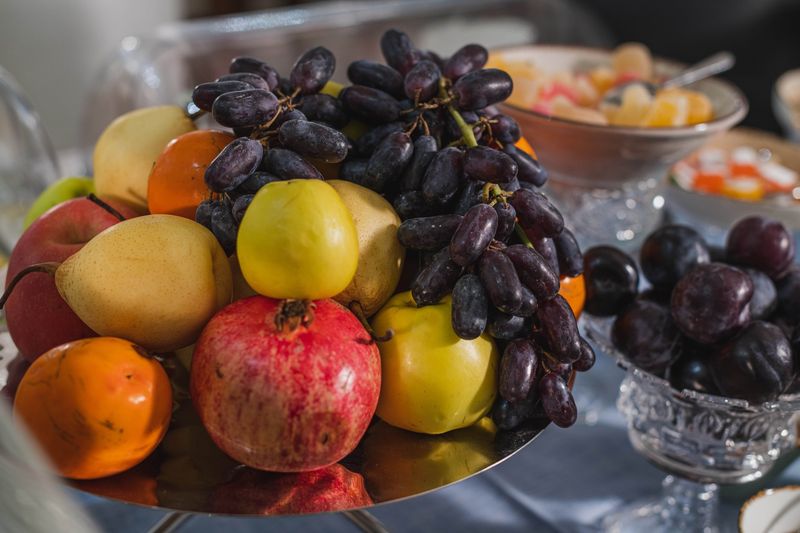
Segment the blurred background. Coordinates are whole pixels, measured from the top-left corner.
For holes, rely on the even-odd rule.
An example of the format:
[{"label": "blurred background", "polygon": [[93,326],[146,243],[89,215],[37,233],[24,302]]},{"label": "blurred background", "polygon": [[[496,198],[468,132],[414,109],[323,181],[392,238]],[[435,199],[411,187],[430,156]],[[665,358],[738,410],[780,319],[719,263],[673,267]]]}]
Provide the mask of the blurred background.
[{"label": "blurred background", "polygon": [[[611,47],[618,43],[633,40],[645,43],[657,55],[691,63],[721,49],[731,50],[737,57],[736,68],[722,76],[738,85],[747,95],[752,109],[743,124],[777,132],[779,128],[770,106],[770,94],[775,80],[782,72],[800,65],[800,32],[796,29],[800,14],[800,0],[739,0],[725,3],[722,9],[718,0],[678,0],[644,3],[634,0],[530,0],[530,6],[539,34],[515,37],[548,42],[569,42]],[[97,82],[98,73],[110,61],[124,36],[152,34],[158,27],[178,21],[299,5],[301,1],[279,0],[148,0],[109,2],[101,0],[75,0],[67,3],[44,0],[3,0],[0,11],[0,63],[15,77],[38,111],[57,149],[78,146],[78,132],[86,98]]]}]

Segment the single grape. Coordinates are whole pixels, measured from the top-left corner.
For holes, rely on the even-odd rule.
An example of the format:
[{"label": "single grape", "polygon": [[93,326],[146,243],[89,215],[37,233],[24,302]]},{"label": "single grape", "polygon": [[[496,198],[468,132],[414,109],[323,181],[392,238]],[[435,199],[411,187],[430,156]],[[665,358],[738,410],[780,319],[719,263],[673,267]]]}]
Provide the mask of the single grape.
[{"label": "single grape", "polygon": [[441,209],[439,205],[429,203],[422,192],[418,191],[408,191],[398,194],[395,198],[392,204],[395,210],[402,220],[413,218],[432,216],[440,212]]},{"label": "single grape", "polygon": [[381,38],[380,43],[381,50],[387,64],[399,72],[404,77],[421,58],[421,53],[415,49],[409,37],[404,33],[394,29],[390,29],[385,32]]},{"label": "single grape", "polygon": [[353,85],[342,90],[339,97],[346,111],[369,124],[383,124],[399,120],[402,109],[400,103],[392,96],[378,89],[357,85]]},{"label": "single grape", "polygon": [[680,354],[680,332],[671,318],[669,308],[648,300],[638,298],[616,317],[612,330],[612,340],[615,346],[624,354],[626,358],[639,368],[661,376],[665,371],[677,358]]},{"label": "single grape", "polygon": [[316,47],[303,54],[296,62],[291,70],[289,79],[293,89],[299,89],[303,95],[318,93],[332,77],[336,64],[334,55],[327,49],[323,47]]},{"label": "single grape", "polygon": [[581,346],[581,354],[579,359],[572,364],[573,369],[579,372],[585,372],[591,369],[594,365],[596,360],[596,356],[594,351],[590,344],[585,339],[581,338],[580,342]]},{"label": "single grape", "polygon": [[420,188],[423,179],[428,166],[434,155],[438,150],[438,145],[434,137],[427,135],[421,135],[413,142],[413,154],[411,162],[406,168],[401,179],[401,188],[403,191],[416,190]]},{"label": "single grape", "polygon": [[441,150],[436,153],[427,168],[422,184],[421,191],[426,200],[430,203],[446,204],[456,195],[462,182],[463,170],[463,152],[455,147],[449,147]]},{"label": "single grape", "polygon": [[795,254],[793,237],[783,224],[778,221],[758,216],[751,216],[738,221],[729,231],[726,244],[726,258],[731,263],[754,268],[760,270],[776,280],[780,278],[792,264]]},{"label": "single grape", "polygon": [[502,152],[486,146],[478,146],[467,149],[464,158],[464,174],[466,178],[474,180],[487,181],[495,183],[507,183],[516,177],[517,171],[517,165],[509,156]]},{"label": "single grape", "polygon": [[213,210],[217,204],[222,203],[218,201],[209,199],[201,202],[196,209],[195,216],[195,221],[210,230],[211,228],[211,222]]},{"label": "single grape", "polygon": [[544,357],[541,358],[541,364],[545,373],[549,372],[557,375],[563,379],[565,383],[568,383],[573,371],[573,366],[572,364],[560,362],[549,353],[547,352],[543,352]]},{"label": "single grape", "polygon": [[540,302],[537,316],[542,327],[549,351],[559,362],[572,363],[578,360],[581,356],[582,349],[576,319],[569,305],[561,295],[556,296],[548,300]]},{"label": "single grape", "polygon": [[442,215],[407,219],[400,224],[397,231],[397,237],[400,243],[407,248],[432,251],[440,250],[449,244],[453,234],[459,226],[463,217],[455,214]]},{"label": "single grape", "polygon": [[522,301],[522,306],[513,314],[526,318],[534,316],[538,310],[538,301],[532,291],[524,285],[521,285]]},{"label": "single grape", "polygon": [[506,247],[503,253],[511,260],[522,283],[529,288],[539,301],[549,300],[558,293],[560,285],[559,277],[551,269],[544,258],[535,250],[524,245],[517,244]]},{"label": "single grape", "polygon": [[749,303],[749,314],[752,320],[765,320],[772,315],[778,304],[777,295],[777,290],[774,283],[767,275],[760,271],[748,268],[741,269],[749,276],[753,283],[754,291]]},{"label": "single grape", "polygon": [[473,263],[478,259],[494,237],[497,228],[498,218],[495,209],[487,204],[478,204],[469,209],[452,235],[449,247],[450,256],[453,261],[465,267]]},{"label": "single grape", "polygon": [[376,126],[368,130],[354,142],[357,153],[362,156],[369,157],[374,151],[383,139],[392,133],[404,131],[404,126],[402,122],[392,122]]},{"label": "single grape", "polygon": [[249,176],[237,187],[236,191],[240,194],[255,194],[266,184],[276,181],[280,181],[282,179],[267,172],[258,171],[253,173]]},{"label": "single grape", "polygon": [[222,82],[211,82],[199,84],[193,89],[192,100],[197,107],[205,111],[211,111],[213,104],[217,97],[225,93],[246,90],[254,88],[250,84],[240,81],[224,81]]},{"label": "single grape", "polygon": [[454,201],[452,212],[463,215],[473,206],[483,202],[483,195],[482,191],[484,184],[483,182],[468,180],[467,179],[460,188]]},{"label": "single grape", "polygon": [[521,133],[519,125],[516,120],[506,115],[499,114],[491,117],[490,127],[493,138],[504,144],[512,144],[517,142],[521,137]]},{"label": "single grape", "polygon": [[233,59],[229,67],[229,72],[234,73],[250,73],[258,75],[267,82],[269,90],[275,89],[279,84],[279,76],[276,70],[264,62],[255,58],[241,56]]},{"label": "single grape", "polygon": [[224,93],[215,99],[212,108],[212,115],[219,124],[229,127],[252,126],[261,124],[270,120],[278,110],[278,101],[274,94],[264,89],[251,89]]},{"label": "single grape", "polygon": [[454,84],[452,89],[458,108],[464,110],[477,110],[505,100],[510,96],[513,89],[513,83],[511,77],[504,71],[497,69],[481,69],[466,74],[458,79]]},{"label": "single grape", "polygon": [[678,225],[669,225],[659,228],[648,236],[643,245],[640,254],[640,261],[642,272],[650,283],[657,287],[667,290],[671,289],[690,269],[699,264],[706,264],[710,262],[710,255],[705,242],[701,236],[691,228]]},{"label": "single grape", "polygon": [[517,177],[513,177],[510,181],[506,183],[501,183],[497,185],[504,191],[511,193],[516,191],[521,188],[520,183]]},{"label": "single grape", "polygon": [[245,83],[249,86],[248,89],[258,89],[267,91],[271,91],[268,82],[258,75],[250,73],[234,73],[232,74],[228,74],[221,76],[214,81],[219,83],[235,81]]},{"label": "single grape", "polygon": [[422,306],[436,304],[446,295],[450,293],[463,272],[463,268],[450,260],[446,247],[445,249],[436,254],[432,262],[421,271],[414,282],[412,289],[412,296],[417,306]]},{"label": "single grape", "polygon": [[547,237],[554,237],[560,234],[564,227],[564,220],[561,214],[544,194],[524,189],[520,189],[514,193],[510,201],[516,210],[520,225],[528,232],[532,232]]},{"label": "single grape", "polygon": [[497,230],[494,238],[499,241],[504,242],[514,233],[516,218],[516,211],[510,203],[504,202],[498,202],[493,206],[498,216]]},{"label": "single grape", "polygon": [[553,239],[557,252],[557,256],[559,264],[559,272],[567,276],[574,277],[578,276],[583,273],[583,257],[577,240],[572,232],[565,227],[560,234]]},{"label": "single grape", "polygon": [[241,222],[242,219],[254,196],[253,194],[246,194],[237,198],[233,204],[231,210],[232,214],[237,225]]},{"label": "single grape", "polygon": [[434,62],[427,60],[421,60],[415,64],[412,68],[406,75],[404,81],[404,89],[406,96],[413,101],[418,102],[426,102],[435,96],[438,92],[441,75],[440,69]]},{"label": "single grape", "polygon": [[490,313],[490,320],[486,329],[490,336],[499,340],[509,340],[529,336],[531,328],[530,321],[523,317],[509,314],[497,311]]},{"label": "single grape", "polygon": [[281,125],[278,131],[278,138],[283,147],[299,153],[304,156],[330,163],[336,163],[344,160],[347,155],[348,146],[346,137],[342,132],[315,122],[304,120],[289,120]]},{"label": "single grape", "polygon": [[[491,415],[492,419],[498,429],[508,431],[516,428],[532,416],[534,412],[534,403],[528,399],[520,402],[513,403],[499,397],[492,408]],[[499,433],[498,438],[503,435]]]},{"label": "single grape", "polygon": [[488,50],[479,44],[467,44],[455,52],[446,62],[443,69],[444,76],[450,80],[455,81],[466,74],[483,68],[488,60]]},{"label": "single grape", "polygon": [[452,304],[451,321],[453,330],[460,338],[469,340],[479,337],[485,330],[488,322],[489,304],[488,297],[479,277],[474,274],[465,274],[457,281],[452,292]]},{"label": "single grape", "polygon": [[296,109],[302,112],[309,120],[328,123],[338,129],[344,127],[349,121],[349,117],[345,111],[341,102],[336,98],[327,94],[310,94],[302,97],[298,103]]},{"label": "single grape", "polygon": [[519,402],[524,400],[528,395],[534,380],[539,358],[536,347],[526,339],[516,339],[507,344],[500,362],[499,379],[499,393],[502,398],[511,402]]},{"label": "single grape", "polygon": [[800,302],[800,266],[794,265],[789,270],[785,276],[777,282],[778,314],[792,325],[800,323],[800,305],[797,304]]},{"label": "single grape", "polygon": [[236,240],[238,227],[229,207],[222,203],[219,203],[213,208],[211,220],[211,230],[221,245],[227,256],[231,256],[236,251]]},{"label": "single grape", "polygon": [[517,176],[523,186],[526,183],[539,187],[543,186],[547,181],[548,175],[547,171],[541,165],[538,160],[518,148],[512,144],[507,144],[503,147],[503,151],[507,154],[517,163],[518,171]]},{"label": "single grape", "polygon": [[258,167],[264,155],[263,147],[258,141],[248,138],[240,137],[225,146],[206,169],[204,176],[205,184],[214,192],[224,192],[233,190],[246,180]]},{"label": "single grape", "polygon": [[702,393],[720,395],[719,390],[713,380],[708,363],[709,357],[709,348],[694,343],[687,338],[683,338],[680,343],[680,351],[677,360],[667,369],[666,376],[672,387],[680,391],[686,389]]},{"label": "single grape", "polygon": [[526,234],[533,245],[534,249],[544,258],[545,262],[550,268],[556,277],[560,277],[560,271],[557,250],[553,239],[534,234],[528,234],[526,231]]},{"label": "single grape", "polygon": [[724,396],[738,398],[757,403],[774,400],[790,386],[796,372],[796,367],[790,343],[778,327],[767,322],[755,321],[748,325],[738,335],[719,346],[709,359],[709,367],[715,383]]},{"label": "single grape", "polygon": [[672,292],[671,301],[672,316],[676,324],[685,335],[698,342],[705,344],[715,343],[729,337],[749,321],[749,303],[754,289],[752,280],[746,273],[737,268],[718,263],[710,263],[696,266],[677,283]]},{"label": "single grape", "polygon": [[369,160],[363,185],[377,192],[382,193],[398,180],[410,162],[413,155],[413,144],[409,135],[402,131],[392,133],[386,136],[377,147]]},{"label": "single grape", "polygon": [[387,93],[399,99],[405,97],[404,88],[404,81],[403,77],[397,70],[387,65],[377,62],[369,60],[358,60],[351,63],[348,68],[347,73],[348,79],[355,85],[360,85],[377,89]]},{"label": "single grape", "polygon": [[478,268],[481,279],[492,303],[499,311],[512,314],[522,306],[522,297],[521,284],[513,263],[503,252],[489,248],[482,253],[478,262]]},{"label": "single grape", "polygon": [[565,428],[574,424],[577,419],[577,407],[566,383],[560,376],[555,373],[547,373],[541,379],[538,386],[538,393],[545,413],[548,418],[559,427]]},{"label": "single grape", "polygon": [[597,246],[588,250],[584,255],[584,279],[586,295],[585,309],[587,313],[597,316],[612,316],[622,311],[637,295],[639,282],[639,274],[635,263],[628,255],[616,248],[609,246]]},{"label": "single grape", "polygon": [[344,180],[363,185],[367,173],[368,159],[346,159],[341,165],[339,171],[339,177]]},{"label": "single grape", "polygon": [[323,179],[322,174],[311,164],[296,153],[290,150],[281,148],[271,148],[265,152],[264,163],[264,167],[268,171],[284,180],[297,179]]}]

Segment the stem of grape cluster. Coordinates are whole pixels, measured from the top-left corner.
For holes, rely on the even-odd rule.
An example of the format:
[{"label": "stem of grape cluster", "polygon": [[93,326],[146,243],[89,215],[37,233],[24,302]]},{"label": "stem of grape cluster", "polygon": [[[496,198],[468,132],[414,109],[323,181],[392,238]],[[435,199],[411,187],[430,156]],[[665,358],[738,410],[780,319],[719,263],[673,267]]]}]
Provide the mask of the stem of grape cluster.
[{"label": "stem of grape cluster", "polygon": [[532,243],[523,229],[518,222],[515,225],[515,231],[522,242],[526,246],[530,248],[534,248]]},{"label": "stem of grape cluster", "polygon": [[[467,124],[459,112],[452,103],[448,103],[447,106],[448,111],[455,121],[461,131],[464,142],[468,148],[477,147],[478,144],[471,126]],[[445,79],[441,78],[440,82],[439,93],[441,99],[445,101],[448,97],[445,85]]]}]

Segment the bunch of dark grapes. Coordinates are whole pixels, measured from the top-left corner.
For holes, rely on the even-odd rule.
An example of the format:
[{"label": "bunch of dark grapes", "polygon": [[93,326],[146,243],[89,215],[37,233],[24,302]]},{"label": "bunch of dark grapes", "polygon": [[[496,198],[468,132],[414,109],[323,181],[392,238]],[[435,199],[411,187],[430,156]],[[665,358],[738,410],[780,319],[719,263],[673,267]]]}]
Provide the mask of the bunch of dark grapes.
[{"label": "bunch of dark grapes", "polygon": [[[432,52],[416,49],[406,34],[392,29],[383,34],[380,45],[387,64],[361,59],[350,64],[346,74],[352,83],[335,98],[319,92],[334,72],[334,56],[324,48],[315,48],[299,58],[288,79],[280,78],[272,68],[256,59],[238,58],[231,63],[231,74],[195,88],[194,103],[240,136],[213,161],[205,175],[208,186],[219,195],[198,207],[196,219],[210,228],[230,254],[234,251],[237,225],[255,192],[270,181],[301,178],[320,179],[317,163],[340,163],[338,177],[374,190],[389,200],[403,221],[396,236],[411,251],[406,267],[416,305],[433,305],[452,293],[452,326],[458,337],[471,340],[485,333],[496,339],[503,350],[499,379],[499,397],[492,414],[500,429],[509,429],[543,414],[562,428],[576,421],[577,411],[568,386],[573,370],[588,371],[596,357],[588,343],[579,336],[575,316],[564,298],[558,294],[560,275],[577,276],[582,272],[583,258],[573,234],[564,227],[564,218],[540,190],[548,176],[537,160],[515,146],[521,135],[518,123],[493,107],[510,96],[513,85],[508,73],[485,67],[489,54],[483,46],[470,43],[445,60]],[[341,130],[356,121],[365,127],[357,139],[348,139]]]},{"label": "bunch of dark grapes", "polygon": [[712,250],[698,233],[688,227],[675,225],[662,227],[647,237],[641,251],[640,264],[643,275],[653,287],[642,293],[638,293],[639,275],[636,263],[623,252],[608,246],[592,248],[585,255],[585,276],[587,287],[586,312],[598,316],[615,317],[611,333],[613,343],[633,364],[649,372],[667,378],[675,388],[744,399],[755,403],[774,400],[781,394],[800,390],[797,378],[800,368],[800,317],[797,311],[800,300],[800,269],[793,265],[795,250],[791,233],[777,221],[754,216],[738,221],[729,232],[725,250]]}]

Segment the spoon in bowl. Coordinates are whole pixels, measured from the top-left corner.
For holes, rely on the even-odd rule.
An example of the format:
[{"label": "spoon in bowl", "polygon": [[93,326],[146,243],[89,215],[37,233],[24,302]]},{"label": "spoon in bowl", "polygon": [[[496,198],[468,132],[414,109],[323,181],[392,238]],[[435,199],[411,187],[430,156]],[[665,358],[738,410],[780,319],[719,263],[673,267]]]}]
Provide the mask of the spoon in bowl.
[{"label": "spoon in bowl", "polygon": [[664,81],[658,84],[637,80],[621,84],[607,92],[602,103],[619,106],[622,102],[622,94],[627,87],[633,84],[644,86],[652,96],[661,89],[685,86],[728,70],[734,66],[735,58],[733,54],[723,50],[697,63],[688,67]]}]

